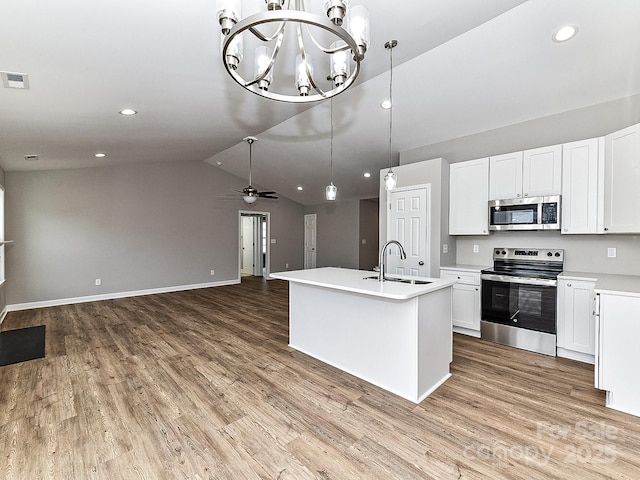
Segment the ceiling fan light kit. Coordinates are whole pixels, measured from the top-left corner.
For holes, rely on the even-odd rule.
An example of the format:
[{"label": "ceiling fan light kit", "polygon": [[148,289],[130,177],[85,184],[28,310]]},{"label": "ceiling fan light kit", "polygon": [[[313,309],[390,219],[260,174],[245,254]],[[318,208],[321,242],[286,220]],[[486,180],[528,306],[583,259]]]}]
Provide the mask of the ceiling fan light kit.
[{"label": "ceiling fan light kit", "polygon": [[256,202],[258,198],[278,199],[275,191],[259,191],[252,186],[252,144],[257,141],[257,138],[250,136],[246,136],[243,140],[249,144],[249,185],[242,190],[237,192],[241,194],[244,201],[250,205]]},{"label": "ceiling fan light kit", "polygon": [[[351,6],[349,0],[326,0],[323,5],[324,17],[305,8],[305,0],[265,0],[265,10],[242,19],[242,0],[217,0],[216,6],[218,19],[222,34],[222,60],[228,73],[239,85],[255,94],[274,100],[296,103],[314,102],[335,96],[350,87],[356,80],[369,45],[369,17],[367,9],[360,5]],[[255,49],[253,69],[243,63],[245,47]]]}]

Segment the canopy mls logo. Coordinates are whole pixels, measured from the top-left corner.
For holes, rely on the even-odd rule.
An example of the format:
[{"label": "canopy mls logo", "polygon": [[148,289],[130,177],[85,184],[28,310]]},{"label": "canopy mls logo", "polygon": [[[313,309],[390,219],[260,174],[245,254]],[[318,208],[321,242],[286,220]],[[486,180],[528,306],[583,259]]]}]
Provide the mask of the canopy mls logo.
[{"label": "canopy mls logo", "polygon": [[21,89],[25,90],[29,90],[29,80],[27,74],[10,72],[0,72],[0,77],[5,88]]}]

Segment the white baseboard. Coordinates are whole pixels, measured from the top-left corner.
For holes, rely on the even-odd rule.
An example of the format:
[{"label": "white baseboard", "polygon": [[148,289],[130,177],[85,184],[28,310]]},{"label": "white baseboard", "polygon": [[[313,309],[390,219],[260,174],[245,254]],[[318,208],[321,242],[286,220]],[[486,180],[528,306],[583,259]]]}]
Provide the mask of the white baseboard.
[{"label": "white baseboard", "polygon": [[6,305],[0,314],[0,325],[1,325],[5,318],[8,312],[8,309]]},{"label": "white baseboard", "polygon": [[583,352],[577,352],[560,347],[557,347],[557,356],[569,359],[591,364],[595,364],[595,356],[591,354],[581,353]]},{"label": "white baseboard", "polygon": [[2,320],[8,311],[16,311],[47,307],[64,305],[114,299],[156,294],[190,290],[220,286],[232,285],[240,283],[240,279],[234,279],[225,281],[166,287],[133,291],[108,293],[106,294],[67,298],[7,305],[3,311]]}]

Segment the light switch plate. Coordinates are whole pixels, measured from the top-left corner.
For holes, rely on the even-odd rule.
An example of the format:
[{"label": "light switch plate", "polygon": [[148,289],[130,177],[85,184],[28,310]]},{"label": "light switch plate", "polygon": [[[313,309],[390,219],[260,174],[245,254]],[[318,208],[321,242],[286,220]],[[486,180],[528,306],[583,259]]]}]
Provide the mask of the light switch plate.
[{"label": "light switch plate", "polygon": [[614,247],[609,247],[607,253],[609,258],[615,258],[617,255],[617,249]]}]

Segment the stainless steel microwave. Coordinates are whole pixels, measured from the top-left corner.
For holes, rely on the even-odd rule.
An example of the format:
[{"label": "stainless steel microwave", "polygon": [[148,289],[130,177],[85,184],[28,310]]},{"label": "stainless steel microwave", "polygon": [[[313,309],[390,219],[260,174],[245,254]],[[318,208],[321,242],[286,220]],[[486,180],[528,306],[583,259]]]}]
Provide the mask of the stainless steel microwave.
[{"label": "stainless steel microwave", "polygon": [[494,231],[511,230],[560,230],[560,195],[556,196],[528,197],[505,200],[497,200],[489,201],[489,229]]}]

